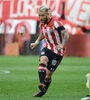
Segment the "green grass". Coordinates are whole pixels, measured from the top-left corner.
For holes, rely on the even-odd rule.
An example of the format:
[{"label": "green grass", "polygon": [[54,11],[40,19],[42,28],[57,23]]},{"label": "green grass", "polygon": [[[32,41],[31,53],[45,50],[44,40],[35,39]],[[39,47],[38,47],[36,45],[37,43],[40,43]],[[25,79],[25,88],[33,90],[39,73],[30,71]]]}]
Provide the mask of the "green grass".
[{"label": "green grass", "polygon": [[[52,79],[52,83],[49,89],[48,90],[47,94],[40,98],[33,98],[32,95],[40,90],[37,87],[39,83],[38,75],[38,71],[39,57],[37,56],[20,56],[16,57],[4,56],[0,56],[0,100],[43,100],[41,99],[48,100],[80,100],[80,99],[88,94],[88,88],[87,90],[85,83],[86,85],[86,79],[85,75],[90,71],[90,58],[82,58],[64,57],[64,58],[62,62],[59,66],[58,68],[53,75]],[[10,73],[5,73],[5,71],[10,71]]]}]

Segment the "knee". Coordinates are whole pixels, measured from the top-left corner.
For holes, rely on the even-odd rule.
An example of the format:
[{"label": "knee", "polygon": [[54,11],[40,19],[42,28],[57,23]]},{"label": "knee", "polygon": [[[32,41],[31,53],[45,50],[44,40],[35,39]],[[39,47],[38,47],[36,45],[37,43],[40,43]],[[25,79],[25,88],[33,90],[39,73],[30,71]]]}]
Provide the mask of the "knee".
[{"label": "knee", "polygon": [[48,62],[48,58],[46,56],[42,56],[40,59],[40,63],[47,64]]}]

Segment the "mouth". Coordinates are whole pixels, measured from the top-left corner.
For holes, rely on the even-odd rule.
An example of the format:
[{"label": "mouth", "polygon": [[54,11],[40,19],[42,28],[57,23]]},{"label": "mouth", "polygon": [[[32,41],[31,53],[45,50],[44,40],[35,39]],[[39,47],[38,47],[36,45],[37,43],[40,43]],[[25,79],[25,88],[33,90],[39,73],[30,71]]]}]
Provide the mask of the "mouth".
[{"label": "mouth", "polygon": [[41,22],[43,22],[45,21],[41,19]]},{"label": "mouth", "polygon": [[41,19],[42,24],[43,23],[47,23],[47,20],[42,19],[44,20]]}]

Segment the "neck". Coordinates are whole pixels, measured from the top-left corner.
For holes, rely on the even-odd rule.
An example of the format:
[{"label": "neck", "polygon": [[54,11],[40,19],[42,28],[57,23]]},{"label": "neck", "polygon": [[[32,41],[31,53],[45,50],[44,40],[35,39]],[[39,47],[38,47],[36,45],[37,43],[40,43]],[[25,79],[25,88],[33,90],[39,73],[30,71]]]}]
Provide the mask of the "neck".
[{"label": "neck", "polygon": [[49,18],[45,24],[48,24],[52,19],[53,18]]}]

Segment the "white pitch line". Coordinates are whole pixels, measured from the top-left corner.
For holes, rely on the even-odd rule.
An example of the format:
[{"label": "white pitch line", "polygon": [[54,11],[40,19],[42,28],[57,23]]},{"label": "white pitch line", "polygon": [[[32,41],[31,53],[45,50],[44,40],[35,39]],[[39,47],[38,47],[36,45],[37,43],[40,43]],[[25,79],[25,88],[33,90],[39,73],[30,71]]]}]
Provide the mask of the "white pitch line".
[{"label": "white pitch line", "polygon": [[12,73],[10,71],[0,70],[0,74],[5,74]]}]

